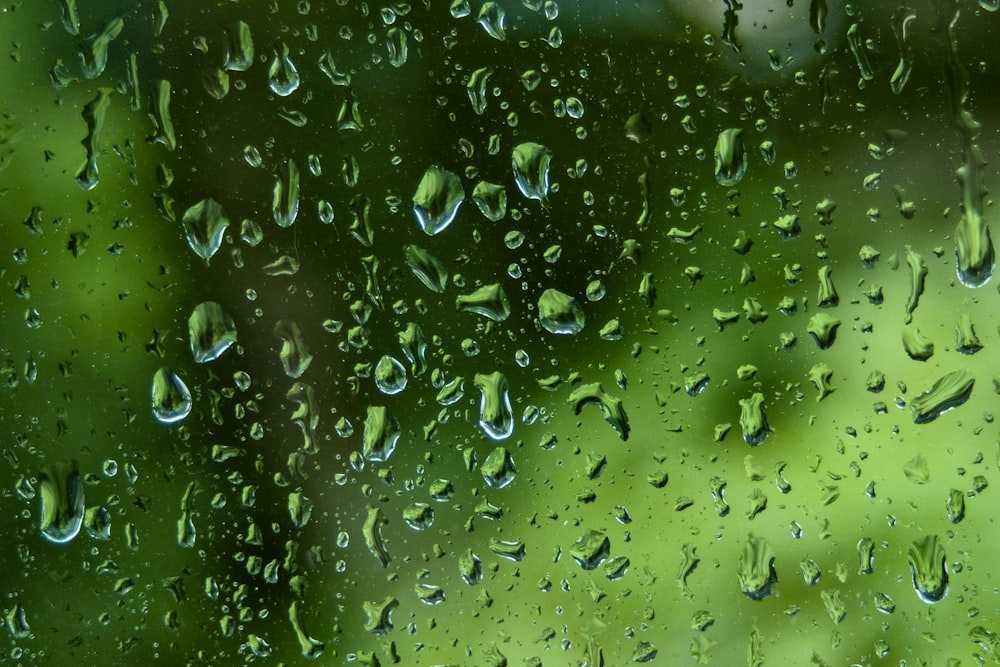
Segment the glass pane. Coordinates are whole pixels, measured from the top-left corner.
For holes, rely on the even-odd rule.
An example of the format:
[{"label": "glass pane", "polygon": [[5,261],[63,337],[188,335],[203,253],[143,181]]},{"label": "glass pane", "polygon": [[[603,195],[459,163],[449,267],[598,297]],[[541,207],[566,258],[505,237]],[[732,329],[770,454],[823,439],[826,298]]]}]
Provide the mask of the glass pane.
[{"label": "glass pane", "polygon": [[4,539],[0,541],[6,661],[203,664],[619,665],[624,664],[986,664],[1000,660],[992,571],[998,552],[989,484],[1000,462],[993,411],[1000,384],[991,224],[997,150],[997,2],[662,1],[470,0],[239,2],[7,2],[0,19],[6,57],[0,60],[0,184],[4,326],[0,357]]}]

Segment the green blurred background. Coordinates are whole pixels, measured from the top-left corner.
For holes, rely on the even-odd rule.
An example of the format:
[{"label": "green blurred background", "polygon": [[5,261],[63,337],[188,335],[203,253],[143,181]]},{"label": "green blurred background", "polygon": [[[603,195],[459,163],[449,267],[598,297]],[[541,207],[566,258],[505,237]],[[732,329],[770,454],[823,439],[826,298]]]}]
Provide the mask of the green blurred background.
[{"label": "green blurred background", "polygon": [[[977,664],[997,662],[995,561],[1000,550],[989,507],[998,453],[993,414],[998,323],[995,287],[965,288],[955,276],[955,228],[961,216],[963,145],[947,80],[948,21],[970,84],[963,108],[983,126],[976,141],[988,164],[997,152],[996,15],[989,2],[916,2],[907,10],[880,3],[766,2],[727,9],[727,2],[445,2],[46,2],[5,2],[0,13],[0,199],[3,215],[2,462],[4,660],[32,665],[64,661],[225,665],[243,662],[461,665],[654,663]],[[86,507],[107,510],[110,539],[84,531],[63,545],[41,535],[44,472],[77,460]],[[425,171],[435,165],[460,176],[465,199],[450,227],[430,237],[414,223],[413,200]],[[187,319],[205,301],[219,302],[235,323],[239,343],[206,365],[192,359]],[[915,424],[908,404],[946,374],[964,368],[976,379],[968,402],[928,423]],[[493,443],[479,426],[480,397],[473,378],[496,371],[506,377],[515,424],[511,437]],[[205,197],[219,201],[231,222],[212,261],[198,257],[185,239],[182,214]],[[940,539],[950,586],[944,600],[928,605],[913,589],[909,551],[928,535]],[[545,204],[521,196],[511,171],[512,150],[535,141],[551,151],[551,187]],[[166,365],[192,390],[193,411],[172,427],[154,420],[150,398],[153,375]],[[587,322],[576,336],[556,336],[538,325],[538,297],[552,287],[578,300]],[[743,595],[738,574],[750,538],[763,538],[773,551],[776,581],[762,601]],[[907,246],[927,265],[926,284],[910,323],[935,344],[926,362],[908,357],[902,341],[912,283]],[[399,422],[399,442],[386,462],[361,455],[370,406],[385,406]],[[741,128],[748,169],[734,187],[717,182],[712,158],[720,131]],[[110,102],[95,144],[100,181],[89,191],[77,184],[89,137],[85,109],[104,89]],[[511,316],[500,323],[456,308],[456,298],[498,282],[509,300]],[[570,395],[593,382],[622,402],[631,430],[624,441],[595,404],[576,409]],[[299,210],[294,224],[281,228],[272,214],[273,190],[289,159],[299,168]],[[295,322],[313,360],[299,379],[284,372],[275,324]],[[414,277],[403,249],[422,246],[447,268],[447,287],[435,293]],[[740,401],[760,392],[771,434],[751,449],[740,435]],[[247,25],[255,51],[250,69],[224,71],[226,34]],[[370,376],[384,354],[406,366],[408,387],[395,396],[381,394]],[[480,180],[506,187],[507,215],[491,223],[471,199]],[[104,71],[89,80],[79,54],[119,18]],[[574,560],[574,544],[603,533],[616,561],[585,570]],[[517,468],[510,486],[490,489],[479,469],[500,445]],[[269,74],[284,45],[301,81],[287,97],[269,88]],[[412,322],[426,341],[426,370],[416,375],[399,343]],[[821,350],[807,331],[819,311],[841,321],[833,346]],[[972,356],[958,351],[955,330],[966,315],[984,348]],[[366,545],[366,523],[378,509],[387,566]],[[473,71],[491,67],[481,115],[467,93]],[[464,397],[441,406],[435,379],[464,378]],[[820,267],[829,267],[840,302],[820,309]],[[482,582],[470,585],[459,574],[469,550],[481,561]],[[820,401],[809,370],[827,364],[833,391]],[[772,223],[797,213],[801,233],[784,241]],[[952,490],[965,500],[965,517],[953,524],[946,503]],[[404,520],[423,503],[434,522],[418,531]],[[890,85],[902,53],[913,70],[902,87]],[[499,556],[499,541],[524,543],[520,561]],[[811,558],[822,572],[817,584],[807,586],[800,564]],[[711,492],[722,480],[730,512],[720,517]],[[244,219],[263,230],[259,245],[240,238]],[[858,544],[873,545],[873,571],[862,573]],[[316,407],[304,413],[294,392],[310,386]],[[881,394],[865,389],[874,369],[886,376]],[[881,253],[869,269],[858,258],[865,244]],[[713,310],[737,312],[735,323],[717,326]],[[873,72],[864,80],[849,34]],[[758,147],[772,141],[777,159],[767,165]],[[892,614],[875,608],[879,594],[892,598]],[[193,542],[178,539],[186,520],[196,529]],[[605,287],[603,299],[587,298],[594,280]],[[289,512],[304,495],[312,515]],[[311,445],[300,425],[317,419]],[[756,299],[768,317],[746,317]],[[615,318],[623,335],[600,335]],[[880,285],[881,305],[864,295]],[[684,243],[672,229],[698,232]]]}]

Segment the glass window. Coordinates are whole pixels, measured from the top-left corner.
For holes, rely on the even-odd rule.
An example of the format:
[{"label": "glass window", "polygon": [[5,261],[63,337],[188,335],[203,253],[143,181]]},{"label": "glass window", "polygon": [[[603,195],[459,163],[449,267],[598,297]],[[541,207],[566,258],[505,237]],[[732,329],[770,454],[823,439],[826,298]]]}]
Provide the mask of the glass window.
[{"label": "glass window", "polygon": [[1000,370],[992,224],[998,145],[997,0],[687,2],[679,0],[309,0],[260,2],[9,0],[0,8],[0,198],[2,213],[0,380],[3,661],[25,664],[208,664],[599,665],[650,664],[983,665],[999,661],[992,482],[1000,463],[994,415]]}]

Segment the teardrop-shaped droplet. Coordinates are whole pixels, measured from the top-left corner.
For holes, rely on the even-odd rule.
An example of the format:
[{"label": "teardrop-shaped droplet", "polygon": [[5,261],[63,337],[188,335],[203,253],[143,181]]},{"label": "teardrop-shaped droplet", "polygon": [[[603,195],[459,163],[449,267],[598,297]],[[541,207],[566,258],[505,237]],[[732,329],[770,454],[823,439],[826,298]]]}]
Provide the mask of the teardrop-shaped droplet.
[{"label": "teardrop-shaped droplet", "polygon": [[207,198],[190,207],[183,215],[182,222],[188,244],[195,253],[207,261],[211,259],[221,246],[224,233],[230,223],[221,205],[213,199]]},{"label": "teardrop-shaped droplet", "polygon": [[296,67],[289,57],[289,48],[284,42],[279,40],[275,46],[274,55],[268,71],[268,85],[272,92],[283,97],[292,94],[298,87],[300,83],[300,77]]},{"label": "teardrop-shaped droplet", "polygon": [[400,393],[406,388],[407,382],[407,376],[405,368],[402,363],[393,357],[388,355],[384,355],[377,364],[374,373],[374,380],[379,391],[387,395],[394,395]]},{"label": "teardrop-shaped droplet", "polygon": [[460,178],[455,174],[437,166],[431,166],[425,172],[413,197],[413,209],[416,220],[421,229],[428,235],[436,235],[448,227],[454,220],[465,197]]},{"label": "teardrop-shaped droplet", "polygon": [[192,396],[186,384],[168,367],[161,367],[154,376],[152,387],[152,407],[154,416],[161,424],[168,425],[176,423],[187,417],[192,408]]}]

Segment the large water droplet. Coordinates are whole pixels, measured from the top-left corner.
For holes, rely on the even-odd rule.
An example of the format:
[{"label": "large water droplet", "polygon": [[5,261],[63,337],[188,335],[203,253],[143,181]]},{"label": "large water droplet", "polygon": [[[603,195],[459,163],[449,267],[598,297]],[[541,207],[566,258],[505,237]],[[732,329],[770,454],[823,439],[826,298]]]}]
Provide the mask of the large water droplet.
[{"label": "large water droplet", "polygon": [[362,453],[366,460],[378,462],[385,462],[393,453],[400,435],[400,425],[395,416],[384,406],[369,406],[363,430],[363,449]]},{"label": "large water droplet", "polygon": [[280,40],[275,44],[274,55],[268,70],[268,86],[275,94],[283,97],[292,94],[298,87],[300,83],[300,77],[294,64],[290,59],[288,46]]},{"label": "large water droplet", "polygon": [[221,205],[213,199],[207,198],[190,207],[183,215],[182,222],[188,243],[192,250],[207,262],[211,259],[221,246],[224,233],[230,223]]},{"label": "large water droplet", "polygon": [[461,310],[477,314],[497,322],[505,321],[510,315],[511,311],[508,297],[499,283],[486,285],[467,295],[460,295],[456,300],[456,307]]},{"label": "large water droplet", "polygon": [[299,172],[293,159],[287,159],[276,169],[272,197],[272,214],[275,222],[279,227],[288,228],[296,221],[299,205]]},{"label": "large water droplet", "polygon": [[912,401],[910,406],[915,424],[920,424],[932,421],[944,413],[962,404],[969,398],[975,381],[972,375],[966,370],[957,370],[940,377],[930,388]]},{"label": "large water droplet", "polygon": [[444,291],[447,283],[447,272],[443,264],[427,250],[415,245],[407,245],[404,249],[405,259],[415,276],[426,286],[433,291],[439,293]]},{"label": "large water droplet", "polygon": [[282,341],[282,346],[279,354],[285,374],[290,378],[297,379],[307,370],[313,358],[301,335],[301,331],[296,323],[291,321],[282,319],[277,322],[273,330],[273,335]]},{"label": "large water droplet", "polygon": [[436,166],[431,166],[425,172],[413,197],[413,211],[418,225],[427,235],[435,235],[443,231],[454,221],[465,195],[460,179],[456,174]]},{"label": "large water droplet", "polygon": [[751,536],[740,555],[737,574],[741,589],[750,600],[763,600],[771,594],[774,584],[778,581],[774,566],[775,556],[771,547],[763,538]]},{"label": "large water droplet", "polygon": [[39,475],[41,506],[41,532],[44,537],[54,543],[67,543],[76,537],[80,530],[85,513],[84,492],[77,461],[70,460],[56,463],[43,469]]},{"label": "large water droplet", "polygon": [[742,137],[744,130],[736,128],[730,128],[722,131],[718,137],[714,152],[715,164],[715,175],[717,182],[721,185],[729,187],[734,186],[742,179],[746,171],[746,152]]},{"label": "large water droplet", "polygon": [[592,570],[598,567],[610,554],[610,540],[603,531],[587,530],[570,548],[570,554],[579,565],[585,570]]},{"label": "large water droplet", "polygon": [[762,393],[756,392],[748,399],[741,399],[739,403],[741,408],[740,423],[744,440],[748,445],[755,446],[763,442],[771,432],[763,409],[764,397]]},{"label": "large water droplet", "polygon": [[487,457],[481,466],[480,471],[487,486],[491,488],[501,489],[510,485],[515,480],[516,468],[512,456],[508,450],[503,447],[496,447]]},{"label": "large water droplet", "polygon": [[176,423],[187,417],[192,408],[192,399],[190,391],[184,382],[169,367],[161,367],[154,375],[152,386],[152,408],[154,416],[161,424],[168,425]]},{"label": "large water droplet", "polygon": [[512,168],[517,187],[526,198],[547,202],[547,197],[549,190],[549,170],[552,155],[548,148],[540,144],[532,142],[526,142],[515,147],[512,154]]},{"label": "large water droplet", "polygon": [[189,325],[190,345],[195,361],[199,363],[207,363],[217,359],[238,339],[234,321],[223,309],[219,303],[209,301],[199,304],[192,313],[189,319]]},{"label": "large water droplet", "polygon": [[406,388],[407,382],[407,376],[405,368],[402,363],[393,357],[387,355],[383,355],[377,364],[374,371],[374,379],[376,386],[381,393],[388,395],[394,395],[400,393]]},{"label": "large water droplet", "polygon": [[477,22],[492,38],[502,41],[506,39],[505,26],[505,12],[502,6],[492,0],[488,0],[482,4],[481,8],[477,17]]},{"label": "large water droplet", "polygon": [[538,306],[539,322],[543,328],[551,333],[561,335],[574,335],[582,331],[585,325],[585,318],[583,308],[576,299],[555,289],[550,288],[544,291],[539,299]]},{"label": "large water droplet", "polygon": [[486,181],[482,181],[475,186],[472,194],[473,200],[482,214],[490,221],[495,222],[503,218],[506,213],[507,204],[506,189],[502,185],[490,183]]},{"label": "large water droplet", "polygon": [[225,53],[223,69],[229,71],[246,71],[251,67],[254,61],[254,45],[249,25],[242,21],[238,21],[225,29]]},{"label": "large water droplet", "polygon": [[921,539],[913,542],[908,553],[913,586],[921,600],[928,603],[935,603],[941,601],[947,593],[949,580],[945,564],[946,556],[945,551],[937,535],[929,535]]},{"label": "large water droplet", "polygon": [[474,378],[474,384],[481,394],[479,426],[490,439],[498,441],[510,437],[513,432],[514,420],[506,377],[498,371],[486,375],[477,373]]}]

